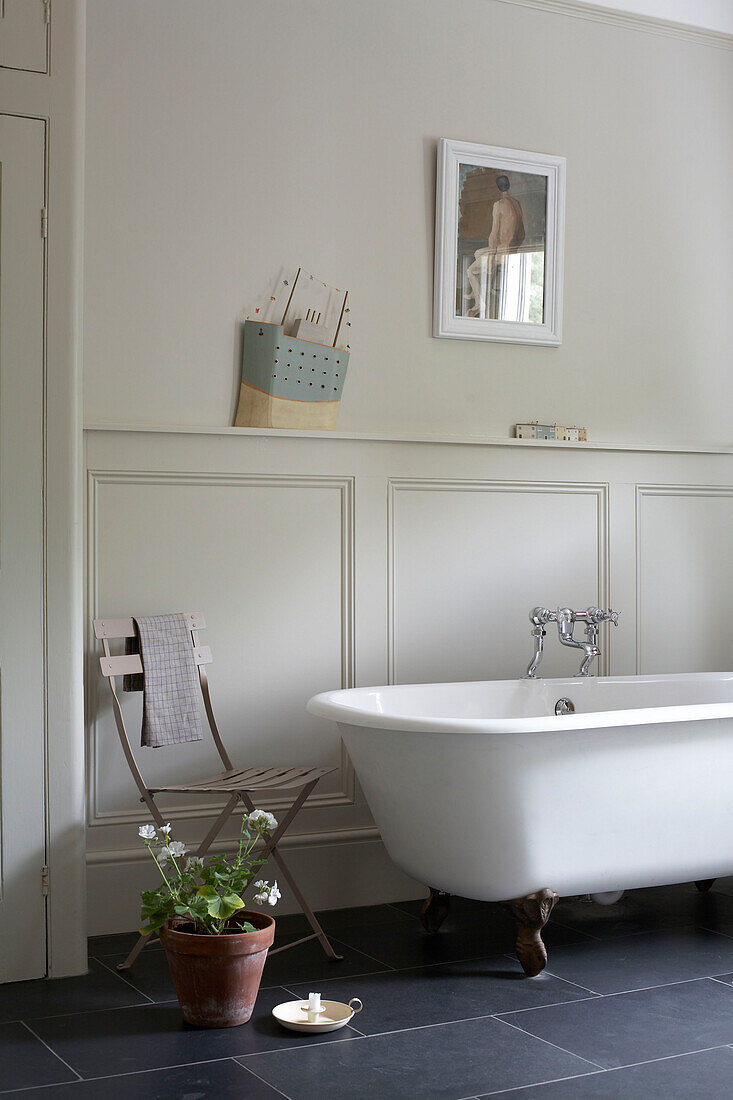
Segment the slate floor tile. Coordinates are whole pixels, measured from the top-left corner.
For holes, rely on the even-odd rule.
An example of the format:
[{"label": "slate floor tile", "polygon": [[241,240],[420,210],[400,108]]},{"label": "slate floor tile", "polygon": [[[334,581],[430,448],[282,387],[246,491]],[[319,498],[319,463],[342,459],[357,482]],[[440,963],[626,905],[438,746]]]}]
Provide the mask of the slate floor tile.
[{"label": "slate floor tile", "polygon": [[733,985],[733,973],[730,974],[712,975],[716,981],[723,983],[727,985]]},{"label": "slate floor tile", "polygon": [[335,938],[331,938],[331,943],[335,951],[344,956],[340,961],[327,957],[318,941],[312,940],[275,955],[268,955],[262,979],[263,986],[278,985],[289,985],[294,982],[317,982],[339,977],[369,973],[389,969],[387,965],[371,956],[368,952],[363,952]]},{"label": "slate floor tile", "polygon": [[733,1051],[727,1047],[719,1047],[709,1051],[674,1057],[601,1073],[513,1091],[506,1100],[625,1100],[689,1100],[693,1098],[726,1097],[730,1095],[733,1076]]},{"label": "slate floor tile", "polygon": [[[124,971],[124,980],[142,995],[155,1001],[167,1001],[175,998],[176,994],[166,956],[164,950],[149,950],[145,948],[131,967]],[[98,961],[115,974],[117,964],[125,960],[126,953],[116,955],[101,955]]]},{"label": "slate floor tile", "polygon": [[527,1036],[491,1017],[479,1020],[428,1027],[364,1038],[307,1050],[285,1051],[243,1059],[258,1075],[286,1095],[301,1100],[376,1100],[453,1100],[573,1074],[595,1071],[596,1066]]},{"label": "slate floor tile", "polygon": [[691,882],[677,886],[649,888],[627,891],[619,901],[610,906],[601,906],[586,896],[560,899],[553,913],[553,920],[599,938],[628,935],[639,932],[693,926],[723,931],[723,925],[733,926],[733,897],[715,891],[700,893]]},{"label": "slate floor tile", "polygon": [[729,938],[733,938],[733,921],[724,921],[709,922],[708,924],[702,926]]},{"label": "slate floor tile", "polygon": [[[373,972],[388,969],[385,965],[339,943],[334,942],[334,949],[345,956],[342,961],[327,959],[318,941],[310,941],[273,956],[268,956],[262,980],[262,988],[285,984],[295,981],[323,981],[334,977]],[[149,952],[145,950],[126,973],[125,980],[146,996],[157,1002],[172,1000],[176,995],[165,952]],[[103,956],[103,963],[113,969],[125,956]]]},{"label": "slate floor tile", "polygon": [[[513,918],[498,907],[493,905],[481,913],[481,920],[476,915],[464,920],[455,915],[448,919],[437,933],[427,934],[417,920],[370,926],[360,926],[342,930],[338,936],[344,943],[393,967],[421,966],[513,952],[516,938],[516,928]],[[548,947],[588,940],[584,933],[549,923],[543,931],[543,939]]]},{"label": "slate floor tile", "polygon": [[[360,1032],[371,1034],[471,1018],[585,998],[590,994],[546,973],[534,979],[526,978],[516,960],[496,955],[490,958],[453,963],[438,966],[400,970],[368,976],[323,982],[319,988],[323,998],[345,1002],[357,995],[365,1007],[353,1020],[353,1026]],[[311,987],[304,985],[291,987],[296,996],[306,999]]]},{"label": "slate floor tile", "polygon": [[282,1100],[282,1095],[260,1080],[233,1058],[166,1069],[76,1082],[51,1088],[34,1088],[19,1094],[19,1100],[101,1100],[170,1100],[258,1100]]},{"label": "slate floor tile", "polygon": [[91,959],[89,972],[85,975],[60,979],[44,979],[0,985],[0,1022],[23,1019],[28,1021],[46,1016],[147,1003],[147,999],[116,975],[112,973],[97,961]]},{"label": "slate floor tile", "polygon": [[[413,915],[400,908],[386,904],[318,911],[316,916],[327,935],[338,937],[343,929],[361,925],[374,925],[409,920]],[[274,915],[276,920],[276,945],[279,937],[295,937],[310,934],[313,930],[302,913],[279,915],[275,909]]]},{"label": "slate floor tile", "polygon": [[[127,933],[112,934],[93,937],[88,938],[88,953],[90,957],[99,957],[105,955],[122,953],[126,956],[139,940],[139,932],[132,931]],[[148,941],[145,948],[146,952],[154,949],[163,950],[160,941],[156,936]]]},{"label": "slate floor tile", "polygon": [[22,1023],[7,1023],[0,1025],[0,1092],[13,1089],[21,1089],[52,1084],[76,1079],[76,1075],[50,1051]]},{"label": "slate floor tile", "polygon": [[356,1034],[347,1027],[336,1032],[313,1036],[302,1036],[285,1030],[272,1018],[271,1011],[276,1004],[293,999],[284,988],[260,989],[252,1019],[240,1027],[217,1029],[198,1029],[185,1024],[177,1001],[120,1010],[55,1017],[34,1021],[32,1027],[48,1046],[84,1078],[125,1073],[284,1048],[342,1040]]},{"label": "slate floor tile", "polygon": [[569,946],[560,946],[549,951],[548,970],[560,977],[600,994],[608,994],[714,975],[733,968],[733,940],[707,930],[691,928],[685,930],[645,933],[599,941],[587,941]]},{"label": "slate floor tile", "polygon": [[733,990],[708,978],[694,981],[523,1012],[518,1012],[501,1017],[532,1034],[564,1048],[605,1068],[612,1068],[733,1043]]},{"label": "slate floor tile", "polygon": [[411,920],[411,915],[403,910],[391,905],[371,905],[344,909],[328,910],[318,914],[318,919],[327,934],[336,936],[348,929],[361,926],[374,927],[387,924],[400,923]]},{"label": "slate floor tile", "polygon": [[[490,922],[492,912],[499,911],[499,906],[493,903],[474,900],[452,895],[450,899],[450,910],[443,927],[470,920],[477,920],[483,922]],[[416,899],[400,902],[392,903],[393,907],[403,911],[414,918],[419,919],[421,914],[422,908],[428,895],[426,890],[425,898]]]}]

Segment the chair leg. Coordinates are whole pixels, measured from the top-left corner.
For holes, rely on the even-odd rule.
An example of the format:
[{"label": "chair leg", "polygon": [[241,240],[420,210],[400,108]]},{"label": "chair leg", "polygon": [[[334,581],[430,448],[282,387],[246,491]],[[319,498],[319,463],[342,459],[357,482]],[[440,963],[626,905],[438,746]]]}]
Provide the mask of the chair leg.
[{"label": "chair leg", "polygon": [[[196,852],[196,856],[203,856],[207,851],[221,830],[238,803],[240,797],[234,793],[230,798]],[[139,936],[140,937],[126,959],[115,968],[119,971],[127,970],[132,966],[150,938],[152,934]],[[156,819],[160,828],[164,823],[163,818],[158,814],[160,820]]]},{"label": "chair leg", "polygon": [[[129,969],[134,963],[150,939],[152,934],[141,935],[124,961],[116,966],[116,970],[121,971]],[[159,828],[165,824],[164,820],[154,800],[154,796],[148,794],[147,798],[140,800],[146,802],[153,818]]]},{"label": "chair leg", "polygon": [[239,800],[239,794],[233,794],[229,799],[212,826],[209,832],[199,846],[195,854],[197,857],[201,857],[206,853],[213,842],[236,807]]},{"label": "chair leg", "polygon": [[141,935],[132,949],[124,961],[116,966],[116,971],[124,971],[128,969],[132,966],[143,949],[151,938],[152,933],[147,935]]},{"label": "chair leg", "polygon": [[[297,883],[280,853],[278,847],[279,841],[318,781],[313,781],[304,788],[291,806],[285,818],[280,823],[278,828],[265,844],[261,857],[267,860],[271,856],[275,859],[302,910],[327,956],[335,960],[340,960],[344,957],[336,953],[312,910],[308,904]],[[242,790],[240,797],[246,809],[251,812],[256,808],[248,792]]]},{"label": "chair leg", "polygon": [[[264,859],[274,858],[302,910],[314,932],[313,938],[318,939],[327,957],[339,961],[344,957],[335,951],[279,851],[278,845],[281,838],[311,792],[315,784],[313,780],[300,794],[271,838],[266,842],[261,854]],[[233,812],[240,798],[248,811],[252,812],[256,807],[247,792],[242,791],[232,795],[195,853],[199,857],[206,853]],[[123,963],[116,966],[119,971],[128,969],[132,966],[150,938],[150,935],[141,935],[137,942]],[[163,825],[163,818],[159,817],[158,826]]]},{"label": "chair leg", "polygon": [[279,866],[306,918],[310,924],[326,955],[333,960],[342,960],[343,956],[335,951],[301,891],[298,885],[278,849],[276,847],[271,854]]}]

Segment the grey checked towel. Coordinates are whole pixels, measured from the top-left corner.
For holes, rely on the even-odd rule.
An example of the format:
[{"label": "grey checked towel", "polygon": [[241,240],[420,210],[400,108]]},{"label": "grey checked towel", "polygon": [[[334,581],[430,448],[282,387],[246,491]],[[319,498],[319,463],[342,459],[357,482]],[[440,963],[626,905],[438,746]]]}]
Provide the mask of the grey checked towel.
[{"label": "grey checked towel", "polygon": [[143,710],[141,744],[151,748],[203,739],[199,705],[200,690],[189,627],[183,614],[169,614],[134,618],[139,637],[126,640],[126,652],[140,652],[144,673],[124,677],[123,691],[143,691]]}]

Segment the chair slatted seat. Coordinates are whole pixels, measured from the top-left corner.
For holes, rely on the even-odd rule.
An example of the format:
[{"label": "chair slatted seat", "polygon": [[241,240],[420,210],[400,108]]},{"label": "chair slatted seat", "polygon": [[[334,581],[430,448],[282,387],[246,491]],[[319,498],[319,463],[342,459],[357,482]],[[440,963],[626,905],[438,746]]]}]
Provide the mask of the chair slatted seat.
[{"label": "chair slatted seat", "polygon": [[159,793],[176,792],[180,793],[207,792],[214,791],[223,792],[238,791],[245,783],[248,790],[279,790],[297,787],[318,779],[334,769],[327,768],[278,769],[272,768],[262,775],[258,775],[256,769],[248,769],[228,775],[224,773],[218,776],[185,785],[176,785],[148,788],[150,792]]},{"label": "chair slatted seat", "polygon": [[[279,850],[279,842],[320,779],[337,769],[333,767],[300,766],[290,767],[265,765],[235,768],[224,746],[214,716],[206,668],[213,661],[210,647],[199,645],[198,632],[206,626],[202,613],[186,613],[184,617],[190,634],[194,662],[197,668],[204,707],[210,731],[224,768],[222,772],[184,784],[147,786],[142,776],[126,728],[115,684],[115,677],[145,673],[140,654],[112,655],[108,641],[136,637],[136,629],[133,617],[94,620],[95,637],[102,643],[103,655],[100,659],[100,671],[108,680],[111,691],[114,717],[124,755],[141,796],[140,801],[146,804],[154,821],[160,828],[165,822],[154,796],[165,793],[190,794],[212,793],[229,795],[210,829],[194,854],[201,857],[206,853],[240,802],[248,813],[255,809],[251,794],[272,791],[300,791],[272,834],[265,839],[257,858],[274,859],[314,932],[278,948],[271,955],[317,938],[328,958],[339,959],[298,885]],[[118,965],[119,970],[129,969],[150,937],[142,935],[124,962]]]}]

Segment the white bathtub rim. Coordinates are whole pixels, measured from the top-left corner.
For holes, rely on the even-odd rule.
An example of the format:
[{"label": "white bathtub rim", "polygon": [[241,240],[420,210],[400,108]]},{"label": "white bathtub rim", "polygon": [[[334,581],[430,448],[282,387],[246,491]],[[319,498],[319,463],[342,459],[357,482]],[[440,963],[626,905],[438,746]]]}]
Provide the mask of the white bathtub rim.
[{"label": "white bathtub rim", "polygon": [[[455,717],[409,716],[371,710],[353,705],[353,701],[361,694],[383,690],[387,695],[396,688],[426,688],[455,687],[455,684],[412,684],[408,685],[386,685],[328,691],[319,694],[308,700],[307,709],[311,714],[348,725],[402,732],[419,732],[481,734],[525,734],[589,730],[631,726],[700,722],[733,718],[733,698],[728,702],[680,704],[558,715],[551,714],[518,718],[499,717],[463,718]],[[607,684],[674,682],[717,682],[733,678],[733,672],[716,673],[660,674],[641,676],[597,677],[597,682]],[[565,691],[569,694],[578,683],[577,678],[545,679],[544,685],[553,684],[560,697]],[[531,683],[538,681],[467,681],[465,685]],[[343,697],[348,697],[352,703],[347,704]]]}]

